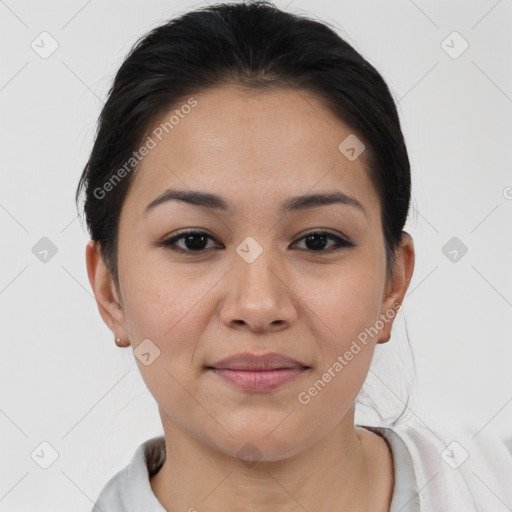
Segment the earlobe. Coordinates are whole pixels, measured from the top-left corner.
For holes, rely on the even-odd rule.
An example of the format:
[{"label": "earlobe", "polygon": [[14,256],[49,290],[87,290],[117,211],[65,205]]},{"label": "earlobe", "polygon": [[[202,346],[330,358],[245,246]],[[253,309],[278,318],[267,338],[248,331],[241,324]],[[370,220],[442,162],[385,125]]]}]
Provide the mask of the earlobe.
[{"label": "earlobe", "polygon": [[[125,321],[124,312],[119,301],[112,276],[105,265],[98,245],[92,239],[87,243],[86,250],[86,263],[88,276],[91,287],[94,293],[99,312],[105,324],[109,327],[116,337],[116,344],[120,346],[128,346],[123,343],[117,341],[129,337],[125,327]],[[122,336],[118,335],[122,330]]]}]

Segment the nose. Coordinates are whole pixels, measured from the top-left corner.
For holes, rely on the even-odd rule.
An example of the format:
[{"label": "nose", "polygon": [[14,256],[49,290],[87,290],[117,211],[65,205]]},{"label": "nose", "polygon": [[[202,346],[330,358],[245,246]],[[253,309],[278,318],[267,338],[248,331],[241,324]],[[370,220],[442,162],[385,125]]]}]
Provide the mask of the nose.
[{"label": "nose", "polygon": [[248,263],[241,258],[237,259],[234,263],[235,267],[228,275],[229,276],[225,284],[227,292],[220,310],[221,321],[230,328],[260,332],[270,332],[284,330],[293,323],[297,316],[297,299],[294,294],[291,284],[287,280],[284,272],[280,271],[275,264],[272,265],[271,257],[265,257],[270,251],[266,250],[255,261]]}]

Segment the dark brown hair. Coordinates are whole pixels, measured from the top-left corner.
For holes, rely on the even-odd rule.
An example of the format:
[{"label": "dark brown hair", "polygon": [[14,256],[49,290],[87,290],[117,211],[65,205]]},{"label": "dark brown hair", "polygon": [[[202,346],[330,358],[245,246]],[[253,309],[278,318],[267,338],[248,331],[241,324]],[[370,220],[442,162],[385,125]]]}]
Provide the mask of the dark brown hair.
[{"label": "dark brown hair", "polygon": [[[137,41],[118,70],[99,118],[94,145],[77,187],[75,199],[77,206],[81,191],[85,190],[84,212],[91,238],[99,244],[104,261],[119,291],[119,279],[117,265],[117,243],[120,212],[136,168],[119,179],[119,172],[133,156],[157,118],[192,94],[226,83],[234,83],[253,88],[290,87],[314,92],[365,144],[364,160],[370,177],[379,195],[385,244],[387,276],[390,276],[395,260],[395,249],[400,242],[408,213],[410,198],[410,164],[394,101],[386,84],[378,71],[332,29],[318,21],[279,10],[270,1],[223,3],[188,12],[155,28]],[[105,183],[114,183],[105,194]]]}]

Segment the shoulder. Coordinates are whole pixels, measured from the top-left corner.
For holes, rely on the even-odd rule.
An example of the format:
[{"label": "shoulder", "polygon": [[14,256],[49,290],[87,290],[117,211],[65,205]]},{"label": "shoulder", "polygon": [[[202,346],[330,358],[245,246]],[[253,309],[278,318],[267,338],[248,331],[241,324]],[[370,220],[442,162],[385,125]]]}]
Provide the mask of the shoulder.
[{"label": "shoulder", "polygon": [[165,441],[163,436],[158,436],[144,442],[137,447],[128,465],[123,468],[110,478],[101,491],[94,505],[93,512],[100,510],[111,512],[133,512],[143,509],[149,512],[165,512],[153,493],[150,484],[149,478],[159,470],[165,459]]},{"label": "shoulder", "polygon": [[404,443],[411,457],[418,486],[422,510],[462,510],[466,512],[475,510],[512,511],[512,438],[502,439],[486,429],[480,430],[472,424],[460,424],[455,426],[416,419],[405,421],[385,429],[395,434]]}]

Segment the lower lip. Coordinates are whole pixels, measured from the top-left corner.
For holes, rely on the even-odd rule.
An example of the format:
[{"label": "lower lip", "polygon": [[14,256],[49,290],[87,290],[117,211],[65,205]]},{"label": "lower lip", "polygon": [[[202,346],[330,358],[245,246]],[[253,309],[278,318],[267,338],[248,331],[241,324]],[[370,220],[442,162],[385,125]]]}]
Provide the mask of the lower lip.
[{"label": "lower lip", "polygon": [[269,391],[277,388],[292,380],[307,370],[304,368],[292,368],[261,371],[257,371],[222,369],[212,368],[213,373],[217,375],[229,383],[245,391]]}]

